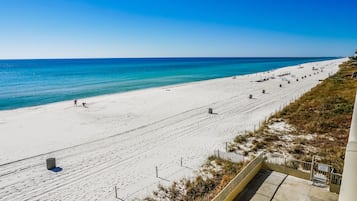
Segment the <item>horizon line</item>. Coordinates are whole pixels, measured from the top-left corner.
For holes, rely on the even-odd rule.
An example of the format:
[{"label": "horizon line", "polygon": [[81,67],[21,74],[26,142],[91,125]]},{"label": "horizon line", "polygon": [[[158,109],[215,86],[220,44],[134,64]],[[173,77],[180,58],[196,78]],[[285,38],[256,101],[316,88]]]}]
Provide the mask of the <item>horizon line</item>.
[{"label": "horizon line", "polygon": [[233,58],[283,58],[340,58],[351,57],[349,56],[299,56],[241,56],[243,57],[237,56],[196,56],[198,57],[192,56],[187,56],[189,57],[182,56],[184,57],[62,57],[54,58],[56,57],[46,58],[0,58],[0,62],[2,60],[72,60],[79,59],[77,60],[90,59],[188,59],[193,58],[191,59],[198,58],[228,58],[226,59]]}]

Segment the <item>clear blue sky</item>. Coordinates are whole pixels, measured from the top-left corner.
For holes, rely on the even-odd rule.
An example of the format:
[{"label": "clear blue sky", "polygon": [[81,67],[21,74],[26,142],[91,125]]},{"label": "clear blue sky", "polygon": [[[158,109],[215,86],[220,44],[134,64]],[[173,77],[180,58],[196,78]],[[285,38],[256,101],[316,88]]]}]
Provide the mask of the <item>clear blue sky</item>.
[{"label": "clear blue sky", "polygon": [[220,0],[0,0],[0,59],[11,58],[51,58],[126,57],[184,57],[235,56],[240,57],[257,56],[351,56],[357,47],[357,1],[352,0]]}]

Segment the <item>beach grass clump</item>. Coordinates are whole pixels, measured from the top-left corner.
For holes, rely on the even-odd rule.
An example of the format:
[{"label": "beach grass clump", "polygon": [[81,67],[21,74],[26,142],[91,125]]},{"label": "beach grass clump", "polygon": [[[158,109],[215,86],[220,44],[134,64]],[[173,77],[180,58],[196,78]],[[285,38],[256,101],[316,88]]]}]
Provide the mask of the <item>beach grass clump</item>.
[{"label": "beach grass clump", "polygon": [[235,137],[234,142],[237,143],[241,144],[247,142],[247,135],[239,135]]},{"label": "beach grass clump", "polygon": [[295,145],[289,150],[290,152],[288,153],[295,155],[301,155],[305,153],[304,150],[304,146],[302,145]]},{"label": "beach grass clump", "polygon": [[162,185],[159,185],[157,190],[153,192],[153,196],[144,198],[145,201],[174,200],[181,201],[189,201],[193,200],[198,201],[207,201],[211,200],[233,179],[235,175],[239,173],[243,168],[246,163],[236,163],[226,160],[221,159],[215,156],[210,156],[206,163],[205,163],[201,169],[201,171],[197,177],[193,179],[183,179],[178,182],[173,182],[170,186],[166,187]]}]

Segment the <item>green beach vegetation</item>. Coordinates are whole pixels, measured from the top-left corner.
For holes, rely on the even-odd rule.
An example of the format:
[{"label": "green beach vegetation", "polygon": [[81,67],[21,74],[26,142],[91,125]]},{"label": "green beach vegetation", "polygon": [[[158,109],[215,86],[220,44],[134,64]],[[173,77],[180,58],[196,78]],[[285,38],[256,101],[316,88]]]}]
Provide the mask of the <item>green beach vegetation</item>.
[{"label": "green beach vegetation", "polygon": [[197,176],[193,179],[186,178],[174,183],[167,187],[160,185],[158,186],[158,190],[153,192],[153,196],[144,198],[145,201],[173,200],[178,201],[210,201],[238,174],[249,161],[247,161],[240,163],[236,163],[213,156],[210,156],[205,163],[201,168]]},{"label": "green beach vegetation", "polygon": [[235,138],[234,142],[230,144],[229,150],[239,152],[245,155],[253,155],[260,151],[265,151],[269,153],[282,153],[289,155],[293,158],[306,161],[312,161],[312,156],[316,156],[319,161],[333,166],[337,172],[342,172],[343,168],[345,150],[347,142],[352,115],[355,96],[357,89],[357,80],[352,77],[353,73],[357,71],[356,59],[350,58],[350,60],[340,65],[339,71],[334,75],[326,79],[301,97],[272,116],[260,126],[257,130],[243,133]]}]

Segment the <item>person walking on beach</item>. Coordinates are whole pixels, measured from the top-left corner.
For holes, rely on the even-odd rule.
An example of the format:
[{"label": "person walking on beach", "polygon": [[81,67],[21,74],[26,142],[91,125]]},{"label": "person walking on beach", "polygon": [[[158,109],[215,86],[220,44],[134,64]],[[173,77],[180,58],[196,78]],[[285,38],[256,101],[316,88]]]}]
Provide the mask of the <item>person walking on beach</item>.
[{"label": "person walking on beach", "polygon": [[77,106],[77,99],[74,100],[74,105]]}]

